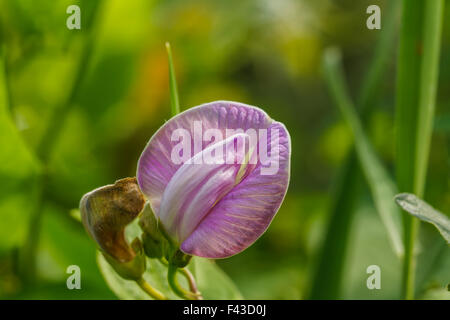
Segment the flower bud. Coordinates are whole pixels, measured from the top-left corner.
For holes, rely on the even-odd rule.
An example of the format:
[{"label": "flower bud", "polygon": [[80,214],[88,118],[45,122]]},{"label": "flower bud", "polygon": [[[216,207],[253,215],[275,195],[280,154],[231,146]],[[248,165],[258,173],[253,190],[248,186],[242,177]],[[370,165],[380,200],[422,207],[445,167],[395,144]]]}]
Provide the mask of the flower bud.
[{"label": "flower bud", "polygon": [[124,231],[125,227],[134,220],[144,207],[145,199],[137,184],[136,178],[125,178],[115,182],[115,184],[98,188],[84,195],[80,203],[81,218],[85,228],[93,239],[97,242],[100,248],[109,256],[121,263],[132,262],[137,253],[130,247],[125,238]]},{"label": "flower bud", "polygon": [[141,214],[139,221],[140,226],[143,231],[142,238],[143,243],[144,251],[147,256],[151,258],[159,258],[163,257],[165,249],[168,245],[167,241],[161,232],[158,226],[158,222],[149,204],[147,203],[144,208]]}]

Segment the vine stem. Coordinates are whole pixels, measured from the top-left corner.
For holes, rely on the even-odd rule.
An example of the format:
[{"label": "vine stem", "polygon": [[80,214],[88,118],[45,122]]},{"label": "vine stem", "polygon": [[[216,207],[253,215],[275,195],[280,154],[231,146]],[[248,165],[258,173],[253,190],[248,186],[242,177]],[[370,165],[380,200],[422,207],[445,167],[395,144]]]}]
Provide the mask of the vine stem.
[{"label": "vine stem", "polygon": [[[168,268],[168,281],[171,288],[174,292],[176,294],[180,297],[186,300],[201,300],[203,299],[201,295],[197,292],[189,292],[182,288],[178,281],[176,277],[177,272],[181,269],[169,263]],[[182,269],[180,270],[184,270],[186,269]],[[192,291],[192,286],[191,289]]]},{"label": "vine stem", "polygon": [[150,296],[156,300],[169,300],[166,296],[156,289],[154,288],[147,282],[141,277],[140,279],[136,280],[136,282],[142,289],[144,291]]},{"label": "vine stem", "polygon": [[[177,271],[181,273],[186,279],[188,281],[189,287],[192,293],[196,294],[198,296],[198,300],[203,300],[203,298],[199,290],[198,290],[196,282],[194,277],[190,271],[186,268],[178,268]],[[168,267],[170,265],[167,261],[163,256],[160,260],[161,263]]]},{"label": "vine stem", "polygon": [[185,268],[180,268],[179,271],[187,280],[188,281],[191,292],[197,295],[197,300],[203,300],[203,298],[201,294],[198,290],[195,280],[192,274],[189,270]]}]

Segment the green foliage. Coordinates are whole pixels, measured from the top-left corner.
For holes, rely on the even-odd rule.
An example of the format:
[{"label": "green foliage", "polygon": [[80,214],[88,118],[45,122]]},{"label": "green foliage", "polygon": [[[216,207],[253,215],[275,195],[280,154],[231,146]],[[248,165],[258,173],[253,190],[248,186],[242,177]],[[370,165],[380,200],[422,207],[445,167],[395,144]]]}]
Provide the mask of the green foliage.
[{"label": "green foliage", "polygon": [[[335,299],[341,297],[344,264],[349,244],[349,233],[356,209],[356,202],[360,195],[361,183],[361,171],[354,148],[349,153],[339,173],[333,192],[329,215],[330,215],[325,238],[323,242],[312,284],[310,299]],[[396,20],[400,2],[391,0],[383,10],[387,14],[371,60],[364,77],[359,96],[358,103],[363,121],[369,119],[376,100],[376,95],[382,79],[387,70],[387,63],[394,43]],[[333,146],[333,152],[336,147],[336,135],[332,136],[331,142]]]},{"label": "green foliage", "polygon": [[[416,0],[410,1],[404,0],[397,67],[396,110],[396,162],[397,184],[400,192],[411,192],[420,197],[424,195],[426,176],[428,164],[437,88],[444,4],[444,0],[436,0],[424,1]],[[415,263],[414,246],[419,221],[410,216],[404,215],[404,234],[405,258],[403,276],[403,285],[405,297],[410,299],[414,297],[414,267]]]},{"label": "green foliage", "polygon": [[426,300],[450,300],[450,292],[448,289],[444,288],[431,288],[433,289],[429,289],[421,298],[421,299]]},{"label": "green foliage", "polygon": [[[395,171],[408,171],[429,156],[430,162],[425,194],[416,193],[443,212],[450,212],[448,183],[449,165],[448,107],[450,80],[450,24],[444,24],[436,108],[435,133],[432,146],[426,151],[427,131],[436,82],[437,28],[442,19],[431,18],[437,1],[404,0],[404,5],[421,7],[409,21],[410,25],[398,34],[399,16],[391,10],[403,1],[376,1],[381,8],[382,30],[368,30],[365,26],[365,9],[373,2],[366,0],[346,4],[326,0],[244,1],[193,1],[52,0],[28,1],[0,0],[0,180],[0,298],[63,299],[116,299],[97,266],[95,245],[75,217],[80,198],[86,192],[124,177],[135,175],[137,160],[149,138],[171,115],[173,84],[164,44],[167,40],[173,45],[179,89],[184,109],[206,102],[220,99],[240,101],[260,106],[272,117],[286,124],[292,139],[291,183],[285,201],[267,232],[251,247],[239,255],[213,263],[194,259],[190,265],[192,272],[198,264],[207,271],[195,275],[206,298],[240,297],[228,275],[247,299],[279,299],[319,298],[400,299],[401,265],[390,246],[385,228],[370,198],[374,187],[367,188],[357,152],[348,142],[354,134],[324,93],[327,85],[320,71],[323,48],[338,46],[342,51],[348,86],[366,142],[370,140],[384,166],[390,171],[394,168],[393,133],[401,131],[405,144]],[[450,254],[446,243],[430,224],[422,224],[418,236],[416,298],[437,297],[450,279]],[[383,269],[383,290],[369,290],[365,286],[367,266],[376,263]],[[67,5],[80,4],[82,15],[82,30],[68,30],[65,26]],[[82,273],[81,290],[66,290],[67,266],[78,264]],[[391,120],[396,97],[406,113],[393,124],[389,120],[379,127],[371,109]],[[401,39],[402,45],[397,66],[392,46]],[[36,261],[36,274],[21,258],[31,253],[28,260]],[[165,289],[166,281],[149,278],[157,288]],[[308,289],[314,272],[315,295],[308,296]],[[396,95],[394,74],[398,71],[401,84]],[[418,105],[428,106],[426,113],[417,113]],[[443,9],[446,20],[450,17],[450,5]],[[154,269],[163,266],[153,260]],[[419,162],[415,153],[424,156]],[[319,256],[320,268],[314,263]]]},{"label": "green foliage", "polygon": [[[199,290],[205,299],[242,299],[242,295],[232,281],[214,262],[203,258],[193,257],[187,268],[191,271],[196,281]],[[97,264],[107,284],[119,299],[150,299],[150,297],[141,289],[137,283],[133,281],[125,280],[118,275],[99,251],[97,254]],[[167,276],[168,269],[166,264],[162,263],[159,259],[152,259],[146,258],[146,270],[144,273],[143,278],[152,286],[170,299],[179,299],[169,287]],[[142,231],[139,226],[138,219],[128,225],[125,231],[127,240],[130,241],[142,235]],[[189,287],[186,280],[179,272],[177,276],[179,283],[185,288]]]},{"label": "green foliage", "polygon": [[445,115],[437,116],[435,119],[434,125],[434,129],[438,132],[450,133],[450,114],[443,114]]},{"label": "green foliage", "polygon": [[[206,259],[195,257],[189,266],[193,273],[200,291],[205,299],[242,299],[241,295],[235,286],[227,276],[217,267],[215,263]],[[102,254],[98,253],[97,258],[98,264],[104,278],[117,297],[121,299],[129,299],[148,300],[150,298],[135,282],[123,279],[115,273],[111,266],[107,263]],[[147,269],[144,275],[144,279],[154,287],[163,293],[170,299],[179,299],[169,287],[167,281],[167,267],[156,259],[147,259]],[[178,273],[179,282],[186,287],[188,286],[184,278]]]},{"label": "green foliage", "polygon": [[399,211],[392,200],[396,193],[395,185],[389,175],[380,162],[368,139],[356,114],[352,103],[348,95],[341,65],[340,52],[333,48],[327,50],[324,55],[324,68],[326,78],[330,87],[330,90],[344,118],[351,129],[355,140],[355,147],[361,167],[370,187],[376,208],[385,227],[392,246],[394,250],[400,258],[403,254],[403,248],[401,240],[401,228]]},{"label": "green foliage", "polygon": [[215,262],[203,258],[195,257],[191,263],[194,276],[195,276],[200,293],[201,292],[205,299],[229,299],[234,300],[239,299],[243,299],[243,297],[235,285],[227,275],[219,268]]},{"label": "green foliage", "polygon": [[412,215],[418,218],[423,221],[433,224],[439,231],[446,241],[450,244],[450,220],[447,216],[433,208],[429,204],[412,194],[403,193],[395,196],[395,200],[399,206]]},{"label": "green foliage", "polygon": [[[47,206],[44,210],[44,217],[42,223],[41,237],[38,249],[38,260],[37,267],[41,280],[55,285],[62,286],[65,290],[64,295],[65,299],[114,299],[113,295],[103,280],[96,263],[96,250],[95,245],[79,222],[68,218],[69,214],[57,207],[51,206]],[[82,290],[66,290],[65,283],[68,276],[66,270],[69,265],[76,265],[80,267],[81,273],[81,282]],[[46,296],[43,292],[40,298],[47,299],[53,298],[58,299],[57,295]]]},{"label": "green foliage", "polygon": [[[148,300],[150,298],[139,286],[136,282],[124,279],[118,275],[106,260],[101,253],[97,253],[97,262],[105,281],[118,298],[125,300],[131,300],[135,299],[140,300]],[[147,269],[143,276],[145,280],[158,290],[165,294],[169,299],[175,299],[176,297],[170,289],[167,283],[167,268],[157,260],[151,259],[147,259]]]},{"label": "green foliage", "polygon": [[170,44],[166,41],[166,48],[168,57],[169,73],[170,98],[171,106],[171,113],[173,117],[179,113],[180,113],[180,108],[178,92],[177,85],[176,77],[175,73],[175,69],[173,61],[171,48]]},{"label": "green foliage", "polygon": [[0,225],[0,253],[15,246],[23,244],[26,235],[28,222],[36,200],[35,194],[37,193],[36,181],[40,170],[40,163],[34,156],[22,138],[19,131],[16,127],[11,116],[7,85],[6,80],[4,57],[3,52],[0,52],[0,144],[2,149],[0,153],[0,178],[2,182],[0,186],[0,219],[2,222]]}]

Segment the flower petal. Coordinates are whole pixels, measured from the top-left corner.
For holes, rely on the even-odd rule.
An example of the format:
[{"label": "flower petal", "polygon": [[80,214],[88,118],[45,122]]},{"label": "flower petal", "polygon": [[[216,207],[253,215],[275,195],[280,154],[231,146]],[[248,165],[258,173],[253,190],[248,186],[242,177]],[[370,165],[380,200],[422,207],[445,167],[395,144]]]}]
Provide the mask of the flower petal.
[{"label": "flower petal", "polygon": [[192,147],[192,156],[204,149],[213,142],[209,141],[203,141],[199,149],[194,148],[194,139],[197,134],[194,122],[201,121],[201,130],[204,132],[209,129],[219,129],[225,138],[227,129],[242,129],[245,131],[250,128],[257,129],[267,128],[271,125],[272,121],[264,111],[258,108],[240,103],[225,101],[219,101],[201,105],[190,109],[174,117],[165,123],[153,136],[149,141],[142,154],[139,160],[137,172],[137,177],[139,185],[142,191],[147,197],[155,214],[158,216],[161,200],[165,189],[175,172],[181,167],[182,163],[178,164],[174,163],[171,158],[171,153],[173,149],[178,143],[178,141],[172,141],[171,137],[174,131],[181,128],[189,131],[191,138],[189,142]]},{"label": "flower petal", "polygon": [[201,222],[190,236],[182,243],[181,248],[185,253],[208,258],[225,258],[243,251],[261,236],[267,228],[280,206],[286,193],[289,180],[290,150],[290,137],[284,126],[280,123],[274,122],[268,130],[279,129],[279,137],[271,137],[268,143],[271,151],[279,142],[279,165],[278,172],[274,175],[262,174],[263,165],[259,162],[254,170],[225,196],[216,205]]},{"label": "flower petal", "polygon": [[[289,181],[290,145],[289,135],[284,125],[269,118],[265,112],[258,108],[238,103],[220,101],[199,106],[188,110],[169,120],[150,140],[139,159],[137,176],[140,188],[149,200],[153,210],[172,237],[181,245],[181,249],[186,253],[209,258],[223,258],[236,254],[248,247],[266,230],[281,204],[286,192]],[[255,130],[259,133],[267,129],[267,140],[258,135],[257,152],[251,153],[259,155],[256,164],[246,166],[244,173],[239,166],[195,164],[195,159],[204,157],[208,150],[225,143],[218,139],[203,141],[201,134],[209,129],[219,129],[224,138],[229,136],[228,129],[244,132],[248,138],[247,129]],[[178,163],[174,162],[172,153],[179,141],[171,141],[173,132],[180,128],[188,131],[187,144],[195,155]],[[195,125],[200,122],[200,133]],[[189,158],[192,163],[185,163]],[[195,144],[200,139],[200,145]]]},{"label": "flower petal", "polygon": [[[174,175],[168,184],[163,194],[159,212],[159,217],[168,234],[180,244],[190,235],[201,221],[213,207],[223,197],[236,185],[250,173],[255,166],[245,162],[246,150],[249,150],[248,136],[244,134],[237,134],[210,146],[182,165]],[[205,164],[205,156],[212,152],[216,153],[220,150],[223,160],[230,159],[232,155],[235,161]],[[200,165],[197,160],[204,161]]]}]

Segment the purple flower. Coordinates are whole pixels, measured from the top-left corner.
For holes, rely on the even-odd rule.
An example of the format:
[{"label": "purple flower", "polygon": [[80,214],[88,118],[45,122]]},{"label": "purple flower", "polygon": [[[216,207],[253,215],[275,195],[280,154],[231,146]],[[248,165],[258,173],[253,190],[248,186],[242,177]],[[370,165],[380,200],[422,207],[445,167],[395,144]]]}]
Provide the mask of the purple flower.
[{"label": "purple flower", "polygon": [[258,239],[268,227],[282,202],[288,187],[290,171],[290,136],[283,124],[272,119],[262,110],[256,107],[234,102],[220,101],[201,105],[183,112],[166,122],[151,138],[139,159],[137,177],[140,188],[148,199],[152,209],[166,232],[184,253],[209,258],[225,258],[241,252]]}]

